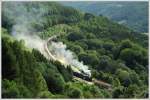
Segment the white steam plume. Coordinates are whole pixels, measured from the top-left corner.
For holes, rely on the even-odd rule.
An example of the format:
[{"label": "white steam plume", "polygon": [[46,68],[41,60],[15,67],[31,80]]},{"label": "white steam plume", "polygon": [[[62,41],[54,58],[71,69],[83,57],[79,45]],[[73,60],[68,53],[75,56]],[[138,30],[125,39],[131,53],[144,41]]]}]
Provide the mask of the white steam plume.
[{"label": "white steam plume", "polygon": [[76,59],[75,58],[73,55],[73,53],[69,50],[66,49],[66,45],[61,42],[51,42],[51,44],[50,48],[54,55],[58,60],[63,62],[63,63],[67,65],[71,65],[75,67],[81,71],[82,71],[89,75],[90,77],[91,75],[91,73],[89,69],[88,70],[88,66],[84,65],[83,62],[80,62]]},{"label": "white steam plume", "polygon": [[[36,7],[34,3],[32,2],[3,2],[2,9],[3,7],[2,13],[5,20],[6,17],[8,21],[10,21],[9,23],[13,22],[12,29],[11,28],[11,33],[15,38],[19,40],[23,39],[25,41],[25,45],[29,46],[27,47],[38,49],[42,54],[44,53],[43,48],[44,40],[43,40],[35,34],[37,31],[37,30],[33,25],[34,23],[38,24],[42,24],[43,20],[42,16],[45,12],[46,11],[41,8],[43,7],[34,8]],[[27,3],[28,5],[28,6],[26,5]],[[31,5],[34,4],[34,6]]]},{"label": "white steam plume", "polygon": [[[32,4],[27,6],[30,6],[28,7],[27,7],[25,2],[4,2],[2,8],[3,6],[3,12],[2,10],[3,16],[3,17],[7,17],[7,19],[14,22],[13,26],[12,27],[12,34],[15,38],[19,40],[22,39],[26,42],[25,43],[28,47],[38,49],[43,55],[47,57],[47,56],[44,50],[44,45],[45,41],[40,38],[40,37],[35,34],[37,31],[37,30],[34,26],[33,28],[33,23],[35,23],[39,25],[42,25],[44,21],[43,18],[43,14],[47,11],[44,9],[44,5],[40,6],[41,5],[32,6],[33,2],[29,2]],[[60,60],[64,62],[65,62],[65,64],[74,66],[78,68],[78,69],[83,71],[89,75],[91,75],[91,73],[87,66],[82,63],[84,62],[80,62],[76,59],[74,57],[71,51],[67,50],[66,49],[66,45],[60,42],[58,43],[53,42],[52,45],[52,47],[55,51],[55,56],[60,62]]]},{"label": "white steam plume", "polygon": [[14,36],[19,40],[24,40],[25,41],[25,45],[29,47],[30,48],[34,48],[38,50],[43,54],[44,54],[44,50],[43,46],[45,42],[45,41],[38,37],[39,36],[34,35],[30,36],[30,35],[21,34],[18,34]]}]

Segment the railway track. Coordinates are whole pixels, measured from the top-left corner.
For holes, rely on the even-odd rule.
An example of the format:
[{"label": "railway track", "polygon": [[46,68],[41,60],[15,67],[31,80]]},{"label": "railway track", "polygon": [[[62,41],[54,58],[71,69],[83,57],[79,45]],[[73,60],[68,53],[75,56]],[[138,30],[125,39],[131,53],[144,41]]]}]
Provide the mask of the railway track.
[{"label": "railway track", "polygon": [[[91,79],[91,81],[88,81],[76,76],[73,76],[74,79],[78,81],[86,83],[91,85],[94,84],[95,84],[102,87],[106,88],[111,91],[112,89],[112,88],[111,84],[109,84],[103,81],[95,79],[96,78]],[[45,51],[48,55],[48,59],[54,60],[55,61],[57,60],[60,61],[54,57],[51,53],[48,48],[48,45],[52,40],[57,38],[57,35],[53,35],[55,36],[52,36],[49,38],[48,39],[44,44],[44,49]],[[71,69],[76,72],[80,74],[82,74],[79,70],[72,66],[71,65]]]},{"label": "railway track", "polygon": [[[48,44],[52,42],[52,40],[57,38],[58,35],[53,35],[55,36],[52,36],[49,38],[48,39],[44,44],[44,49],[45,51],[48,55],[48,59],[51,59],[52,60],[61,62],[65,67],[67,65],[65,64],[60,60],[55,58],[49,50],[48,48]],[[76,72],[81,73],[78,69],[72,66],[71,65],[71,69],[75,71]]]},{"label": "railway track", "polygon": [[48,55],[48,59],[51,59],[55,61],[57,60],[50,52],[48,48],[48,43],[54,39],[57,38],[57,35],[53,35],[55,36],[52,36],[49,38],[48,39],[44,44],[44,49],[49,56]]}]

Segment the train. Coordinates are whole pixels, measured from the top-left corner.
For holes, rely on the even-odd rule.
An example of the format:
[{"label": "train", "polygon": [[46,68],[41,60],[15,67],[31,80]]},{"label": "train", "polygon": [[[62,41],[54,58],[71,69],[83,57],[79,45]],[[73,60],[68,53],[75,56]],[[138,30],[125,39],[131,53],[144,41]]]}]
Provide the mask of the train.
[{"label": "train", "polygon": [[92,78],[88,75],[87,74],[82,72],[83,73],[80,73],[73,71],[73,75],[77,77],[87,81],[92,82]]},{"label": "train", "polygon": [[87,74],[82,71],[78,72],[77,71],[73,71],[73,74],[74,76],[86,81],[94,83],[94,84],[107,89],[111,91],[112,89],[112,88],[111,84],[105,82],[100,80],[98,80],[94,78],[93,78]]}]

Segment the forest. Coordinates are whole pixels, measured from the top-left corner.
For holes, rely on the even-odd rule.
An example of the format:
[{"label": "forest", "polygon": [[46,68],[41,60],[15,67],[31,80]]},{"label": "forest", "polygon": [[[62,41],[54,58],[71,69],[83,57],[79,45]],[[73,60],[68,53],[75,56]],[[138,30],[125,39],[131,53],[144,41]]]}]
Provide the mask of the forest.
[{"label": "forest", "polygon": [[[146,35],[128,28],[127,26],[118,24],[118,23],[113,21],[102,15],[98,16],[90,13],[82,12],[71,7],[64,6],[57,2],[2,2],[2,29],[1,27],[2,51],[2,98],[148,98],[149,93],[148,89],[149,85],[148,74],[148,35]],[[91,78],[93,79],[100,80],[111,85],[111,90],[97,84],[88,84],[84,82],[80,81],[74,79],[73,71],[69,65],[65,67],[61,62],[47,59],[39,50],[40,46],[39,41],[31,41],[30,44],[33,44],[33,47],[37,44],[37,48],[32,48],[26,45],[26,42],[30,42],[23,39],[18,39],[18,34],[24,34],[23,37],[35,35],[39,37],[42,40],[46,40],[51,36],[59,34],[60,34],[56,41],[60,41],[67,45],[66,49],[72,51],[74,56],[80,61],[87,65],[91,71]]]}]

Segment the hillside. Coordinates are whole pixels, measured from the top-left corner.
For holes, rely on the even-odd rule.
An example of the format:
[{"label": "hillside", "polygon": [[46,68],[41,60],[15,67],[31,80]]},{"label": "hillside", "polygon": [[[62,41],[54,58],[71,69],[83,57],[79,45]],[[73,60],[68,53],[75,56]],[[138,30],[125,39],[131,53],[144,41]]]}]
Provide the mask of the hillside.
[{"label": "hillside", "polygon": [[97,15],[102,15],[107,17],[112,20],[124,25],[126,25],[131,28],[138,32],[144,32],[148,33],[148,2],[61,2],[62,4],[66,6],[70,6],[77,9]]},{"label": "hillside", "polygon": [[[54,2],[3,2],[2,5],[2,98],[148,98],[148,36],[144,34],[138,33],[131,29],[117,23],[103,16],[99,16],[73,9],[73,8],[64,6],[58,3]],[[56,61],[47,59],[47,56],[43,50],[43,43],[51,37],[58,34],[58,38],[54,39],[53,42],[48,44],[48,49],[52,48],[51,53],[58,56],[63,61]],[[86,79],[87,76],[82,78],[80,74],[78,78],[74,78],[74,70],[70,67],[80,68],[84,70],[79,70],[81,74],[87,75],[85,65],[90,70],[91,74],[90,79]],[[68,62],[70,65],[65,66],[62,62]],[[106,85],[111,87],[110,89],[106,88]],[[105,85],[99,85],[99,83],[106,84]],[[89,81],[90,85],[85,81]],[[71,66],[72,63],[75,66]],[[96,82],[92,81],[96,79]]]}]

